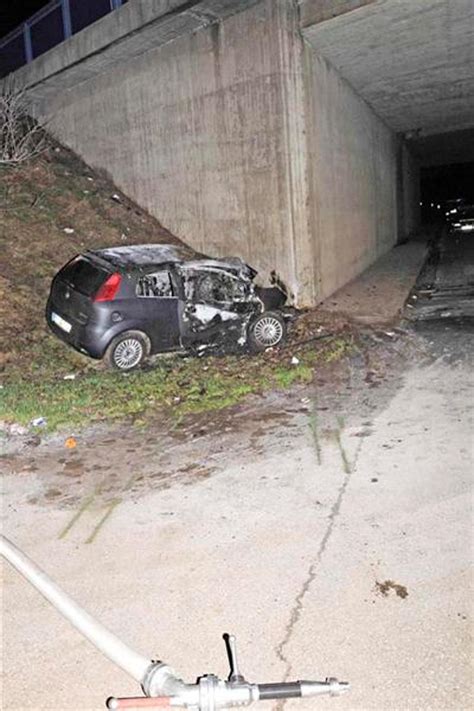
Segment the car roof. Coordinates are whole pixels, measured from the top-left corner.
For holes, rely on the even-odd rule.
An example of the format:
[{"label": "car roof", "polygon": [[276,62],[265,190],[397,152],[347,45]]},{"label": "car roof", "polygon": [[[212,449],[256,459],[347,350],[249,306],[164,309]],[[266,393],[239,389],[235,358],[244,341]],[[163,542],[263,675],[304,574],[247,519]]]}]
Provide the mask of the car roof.
[{"label": "car roof", "polygon": [[120,269],[145,268],[175,264],[191,269],[216,269],[230,271],[251,279],[257,272],[250,267],[241,259],[237,257],[219,258],[210,258],[194,251],[184,245],[159,244],[136,245],[120,246],[95,250],[88,250],[85,254],[103,260]]},{"label": "car roof", "polygon": [[147,266],[182,262],[191,258],[196,258],[196,253],[190,249],[184,246],[168,244],[143,244],[141,245],[133,245],[112,247],[96,250],[89,250],[87,254],[95,256],[112,264],[119,267]]}]

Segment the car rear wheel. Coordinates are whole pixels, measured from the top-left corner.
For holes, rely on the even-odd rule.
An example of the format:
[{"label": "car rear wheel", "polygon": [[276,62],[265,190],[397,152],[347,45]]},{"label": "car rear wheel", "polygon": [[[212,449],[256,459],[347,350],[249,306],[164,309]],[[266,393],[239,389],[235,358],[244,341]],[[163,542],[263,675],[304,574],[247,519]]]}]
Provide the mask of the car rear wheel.
[{"label": "car rear wheel", "polygon": [[251,321],[248,330],[248,343],[251,351],[256,352],[260,352],[270,347],[274,347],[280,344],[284,341],[286,334],[286,325],[284,320],[279,314],[272,312],[264,312]]},{"label": "car rear wheel", "polygon": [[149,354],[150,348],[150,342],[146,335],[138,331],[129,331],[121,334],[114,338],[108,347],[105,354],[105,360],[109,366],[117,370],[124,371],[130,371],[139,367]]}]

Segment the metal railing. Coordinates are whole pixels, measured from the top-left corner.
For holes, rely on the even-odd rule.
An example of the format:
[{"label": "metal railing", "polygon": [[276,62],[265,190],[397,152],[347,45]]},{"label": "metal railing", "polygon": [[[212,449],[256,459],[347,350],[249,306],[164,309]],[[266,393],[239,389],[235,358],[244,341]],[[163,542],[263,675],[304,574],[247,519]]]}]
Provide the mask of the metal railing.
[{"label": "metal railing", "polygon": [[44,53],[107,14],[125,4],[129,0],[52,0],[22,24],[0,40],[0,78],[5,76]]}]

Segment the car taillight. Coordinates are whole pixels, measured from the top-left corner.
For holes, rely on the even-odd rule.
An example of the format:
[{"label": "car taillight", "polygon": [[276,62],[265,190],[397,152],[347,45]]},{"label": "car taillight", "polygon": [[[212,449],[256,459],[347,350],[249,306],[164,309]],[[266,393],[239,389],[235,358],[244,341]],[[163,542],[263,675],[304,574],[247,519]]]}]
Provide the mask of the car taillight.
[{"label": "car taillight", "polygon": [[110,301],[114,299],[119,289],[121,282],[122,278],[119,273],[115,273],[110,275],[107,279],[102,285],[97,292],[93,300],[95,302],[103,302]]}]

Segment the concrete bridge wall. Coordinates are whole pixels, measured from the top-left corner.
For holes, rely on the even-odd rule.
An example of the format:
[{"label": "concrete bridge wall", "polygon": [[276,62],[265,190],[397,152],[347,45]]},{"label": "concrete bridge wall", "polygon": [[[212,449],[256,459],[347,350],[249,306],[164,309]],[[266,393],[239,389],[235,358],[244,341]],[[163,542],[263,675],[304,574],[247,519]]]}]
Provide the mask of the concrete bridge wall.
[{"label": "concrete bridge wall", "polygon": [[311,173],[310,190],[311,219],[314,269],[316,276],[316,295],[327,296],[359,273],[396,243],[398,235],[397,212],[397,170],[398,142],[397,138],[326,61],[317,55],[311,48],[306,47],[306,57],[309,106],[307,118],[309,140],[308,153]]},{"label": "concrete bridge wall", "polygon": [[[289,287],[298,306],[314,304],[349,280],[394,244],[409,227],[409,210],[397,211],[397,196],[408,203],[415,191],[408,186],[417,176],[400,157],[400,144],[394,135],[338,74],[302,39],[295,3],[284,0],[261,0],[234,14],[112,64],[102,71],[88,70],[80,82],[67,82],[67,70],[54,74],[55,87],[44,95],[39,111],[50,116],[54,132],[90,164],[108,171],[119,186],[188,244],[210,254],[238,254],[257,267],[265,280],[274,270]],[[97,24],[74,37],[76,56],[87,55],[91,42],[88,32],[100,36]],[[45,55],[43,61],[51,63],[51,52],[67,52],[68,41]],[[35,71],[34,64],[22,72],[28,84],[28,72]],[[397,170],[406,172],[405,181],[397,180]]]}]

